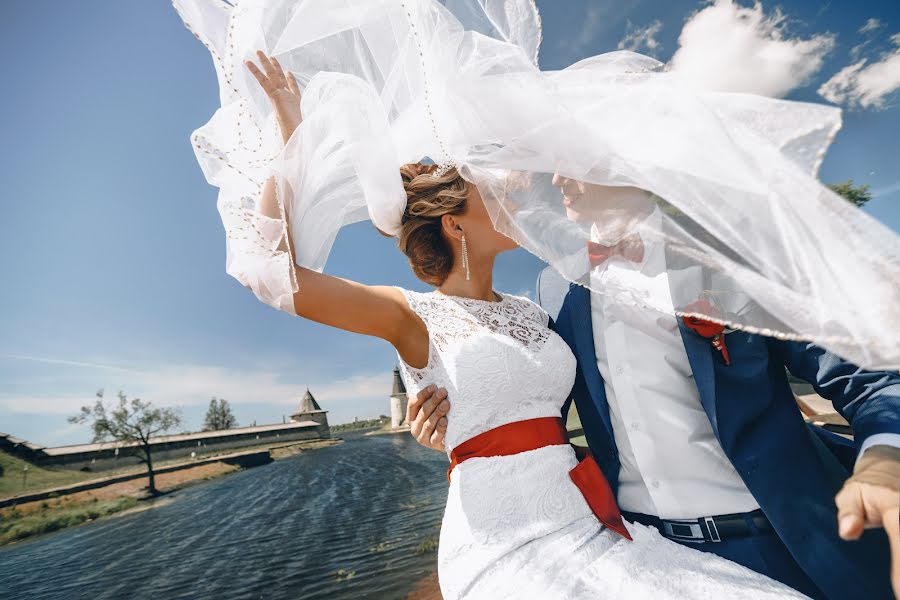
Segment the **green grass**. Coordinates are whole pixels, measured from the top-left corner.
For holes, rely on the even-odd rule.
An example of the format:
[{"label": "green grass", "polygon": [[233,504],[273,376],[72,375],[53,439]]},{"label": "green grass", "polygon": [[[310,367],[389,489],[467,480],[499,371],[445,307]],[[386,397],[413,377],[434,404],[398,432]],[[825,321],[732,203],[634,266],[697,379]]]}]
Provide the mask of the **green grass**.
[{"label": "green grass", "polygon": [[[0,498],[4,498],[42,490],[55,487],[73,484],[83,481],[96,478],[101,475],[93,473],[60,469],[50,469],[42,468],[10,454],[0,450],[0,464],[3,468],[3,474],[0,478]],[[24,466],[28,466],[27,476],[23,487],[23,470]]]},{"label": "green grass", "polygon": [[124,497],[107,501],[82,502],[75,505],[54,506],[44,502],[39,510],[24,513],[14,508],[0,512],[0,546],[30,537],[77,525],[106,515],[122,511],[137,505],[138,501],[133,498]]},{"label": "green grass", "polygon": [[436,552],[438,548],[438,535],[431,535],[419,544],[416,549],[417,554],[426,554]]},{"label": "green grass", "polygon": [[351,423],[347,423],[334,425],[330,425],[330,430],[332,433],[357,430],[363,429],[367,429],[386,426],[384,425],[390,422],[390,417],[382,417],[377,419],[363,420]]}]

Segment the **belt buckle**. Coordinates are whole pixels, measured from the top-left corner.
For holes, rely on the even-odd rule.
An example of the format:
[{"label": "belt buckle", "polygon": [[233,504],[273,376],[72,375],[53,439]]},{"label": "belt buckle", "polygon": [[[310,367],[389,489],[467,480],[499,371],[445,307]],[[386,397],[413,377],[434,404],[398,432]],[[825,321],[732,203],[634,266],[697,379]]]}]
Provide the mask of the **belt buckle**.
[{"label": "belt buckle", "polygon": [[722,541],[717,528],[714,518],[710,517],[704,517],[703,520],[707,526],[707,530],[709,533],[709,537],[710,541],[715,542],[720,542]]},{"label": "belt buckle", "polygon": [[661,522],[663,531],[662,532],[665,536],[682,541],[686,541],[698,543],[705,541],[704,534],[698,520],[662,520]]}]

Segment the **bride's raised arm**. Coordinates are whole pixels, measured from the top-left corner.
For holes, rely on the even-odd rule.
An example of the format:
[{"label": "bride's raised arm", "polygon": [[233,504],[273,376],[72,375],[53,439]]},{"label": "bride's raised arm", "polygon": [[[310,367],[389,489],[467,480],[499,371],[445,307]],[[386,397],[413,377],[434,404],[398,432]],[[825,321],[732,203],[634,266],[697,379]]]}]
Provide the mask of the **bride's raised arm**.
[{"label": "bride's raised arm", "polygon": [[[379,337],[391,343],[407,363],[413,365],[426,364],[428,356],[428,335],[424,323],[409,307],[399,289],[389,286],[371,286],[321,273],[297,265],[292,258],[296,255],[290,227],[286,227],[288,243],[298,289],[293,295],[294,313],[299,316],[348,331]],[[258,50],[257,55],[263,70],[249,60],[244,63],[260,84],[273,104],[284,142],[288,141],[302,120],[300,109],[301,95],[298,84],[291,73],[286,76],[277,60]],[[258,211],[265,216],[274,219],[282,218],[277,196],[276,182],[273,175],[266,180],[258,205]],[[283,206],[290,205],[289,199],[284,199]]]}]

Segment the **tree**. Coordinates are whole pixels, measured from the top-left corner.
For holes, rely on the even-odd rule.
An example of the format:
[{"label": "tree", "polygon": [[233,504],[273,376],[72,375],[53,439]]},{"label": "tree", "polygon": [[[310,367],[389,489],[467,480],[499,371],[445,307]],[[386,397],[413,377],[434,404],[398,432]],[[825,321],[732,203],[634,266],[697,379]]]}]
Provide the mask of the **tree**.
[{"label": "tree", "polygon": [[203,431],[232,429],[238,426],[237,421],[231,410],[230,406],[225,399],[217,399],[214,395],[210,402],[208,410],[204,422]]},{"label": "tree", "polygon": [[858,207],[861,207],[871,200],[873,196],[869,189],[870,185],[866,184],[855,187],[852,179],[848,179],[847,181],[835,184],[828,184],[828,187]]},{"label": "tree", "polygon": [[155,497],[159,493],[155,486],[155,482],[150,443],[152,436],[181,426],[182,418],[177,410],[169,408],[154,408],[150,402],[145,402],[138,398],[128,400],[123,391],[118,392],[118,405],[107,409],[103,402],[103,389],[95,393],[98,398],[93,406],[82,406],[80,414],[68,418],[68,422],[81,424],[90,421],[92,426],[94,443],[112,440],[126,445],[120,448],[120,452],[124,451],[138,457],[140,461],[146,464],[148,472],[148,492]]}]

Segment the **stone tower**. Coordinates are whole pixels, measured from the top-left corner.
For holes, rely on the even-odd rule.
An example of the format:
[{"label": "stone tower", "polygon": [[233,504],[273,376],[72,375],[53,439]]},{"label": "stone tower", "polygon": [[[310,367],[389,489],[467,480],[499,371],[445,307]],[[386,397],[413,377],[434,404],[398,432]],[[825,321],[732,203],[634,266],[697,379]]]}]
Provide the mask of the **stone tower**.
[{"label": "stone tower", "polygon": [[399,368],[395,366],[393,373],[393,387],[390,401],[391,415],[391,429],[397,429],[408,426],[406,422],[406,417],[408,400],[405,386],[400,375]]},{"label": "stone tower", "polygon": [[314,421],[326,427],[328,426],[327,419],[327,411],[321,409],[319,405],[307,387],[307,389],[300,402],[299,407],[297,412],[291,415],[291,420],[296,422],[307,421]]}]

